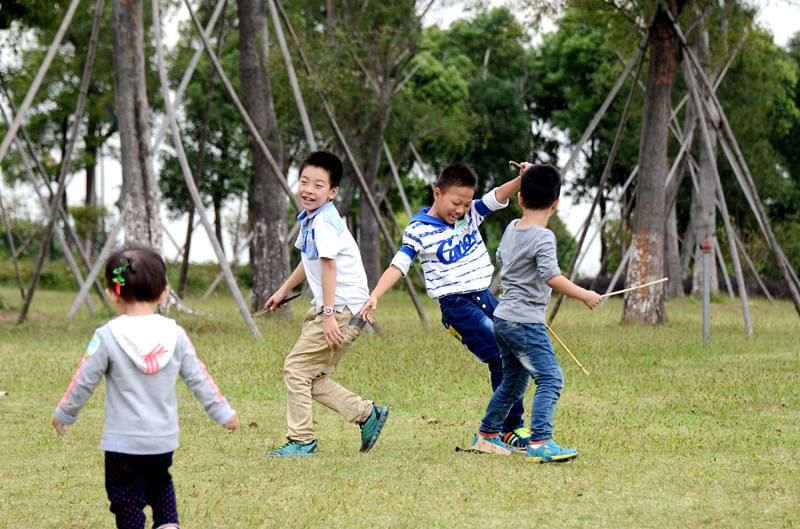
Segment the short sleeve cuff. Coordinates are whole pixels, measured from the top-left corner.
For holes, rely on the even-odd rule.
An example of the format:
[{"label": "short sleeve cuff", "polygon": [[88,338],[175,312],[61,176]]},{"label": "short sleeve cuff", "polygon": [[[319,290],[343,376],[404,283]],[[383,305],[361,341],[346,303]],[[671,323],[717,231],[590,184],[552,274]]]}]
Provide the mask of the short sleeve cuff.
[{"label": "short sleeve cuff", "polygon": [[546,282],[555,277],[561,274],[560,268],[557,266],[547,270],[543,272],[541,271],[539,272],[541,276],[543,281]]},{"label": "short sleeve cuff", "polygon": [[498,201],[495,194],[497,189],[496,187],[485,194],[481,199],[484,204],[489,210],[494,211],[504,208],[508,206],[510,201],[508,199],[502,203]]},{"label": "short sleeve cuff", "polygon": [[[406,251],[406,247],[401,247],[400,251],[397,252],[389,265],[397,267],[405,277],[406,273],[407,274],[413,262],[412,258]],[[408,249],[410,251],[414,251],[409,249]]]}]

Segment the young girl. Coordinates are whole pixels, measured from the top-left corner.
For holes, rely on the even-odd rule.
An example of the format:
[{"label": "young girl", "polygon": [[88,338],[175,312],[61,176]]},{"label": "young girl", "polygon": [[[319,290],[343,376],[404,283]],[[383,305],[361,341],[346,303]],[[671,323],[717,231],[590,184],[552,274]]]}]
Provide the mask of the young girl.
[{"label": "young girl", "polygon": [[239,428],[239,418],[220,393],[185,332],[175,321],[156,314],[157,306],[165,302],[169,294],[165,263],[158,253],[148,248],[129,248],[116,252],[107,262],[105,272],[107,291],[119,316],[95,331],[79,367],[55,411],[51,424],[59,435],[66,436],[66,425],[74,424],[82,407],[94,391],[102,376],[106,378],[105,423],[100,446],[105,452],[105,485],[118,528],[143,529],[145,525],[144,507],[149,504],[153,513],[153,528],[179,528],[174,487],[169,473],[173,452],[178,446],[178,421],[175,385],[178,375],[182,378],[211,418],[232,432]]}]

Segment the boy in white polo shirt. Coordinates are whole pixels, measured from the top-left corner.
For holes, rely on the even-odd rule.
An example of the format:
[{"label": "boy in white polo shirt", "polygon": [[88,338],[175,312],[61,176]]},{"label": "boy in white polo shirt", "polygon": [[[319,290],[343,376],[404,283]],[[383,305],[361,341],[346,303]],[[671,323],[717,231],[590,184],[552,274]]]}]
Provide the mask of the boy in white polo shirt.
[{"label": "boy in white polo shirt", "polygon": [[265,302],[264,309],[276,311],[292,289],[307,279],[313,295],[313,307],[307,312],[300,337],[285,359],[284,378],[287,389],[287,443],[268,452],[269,457],[307,456],[316,452],[317,444],[312,421],[312,399],[339,413],[349,422],[359,424],[361,429],[361,451],[366,452],[376,443],[390,410],[362,398],[333,381],[330,377],[363,327],[364,321],[356,315],[368,298],[367,280],[358,247],[332,201],[338,193],[343,164],[334,154],[318,151],[309,155],[300,166],[298,196],[304,209],[297,217],[302,226],[295,245],[301,252],[302,260],[282,286]]}]

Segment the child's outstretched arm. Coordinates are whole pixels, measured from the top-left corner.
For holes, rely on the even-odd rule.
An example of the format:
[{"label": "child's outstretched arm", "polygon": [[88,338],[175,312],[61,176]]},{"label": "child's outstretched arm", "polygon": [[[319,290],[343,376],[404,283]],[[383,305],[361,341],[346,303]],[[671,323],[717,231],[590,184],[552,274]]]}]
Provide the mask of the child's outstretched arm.
[{"label": "child's outstretched arm", "polygon": [[303,282],[306,276],[302,260],[284,283],[270,298],[268,298],[263,307],[264,310],[273,311],[277,310],[280,307],[281,303],[295,287]]},{"label": "child's outstretched arm", "polygon": [[581,300],[591,311],[601,303],[602,299],[598,293],[594,291],[585,289],[577,285],[564,276],[559,274],[546,281],[547,285],[554,290],[567,296]]},{"label": "child's outstretched arm", "polygon": [[221,393],[202,361],[197,357],[195,348],[184,331],[180,328],[177,347],[183,348],[184,353],[181,359],[180,370],[180,375],[197,400],[201,402],[207,414],[219,424],[231,431],[238,430],[240,423],[238,416]]},{"label": "child's outstretched arm", "polygon": [[379,299],[395,285],[404,275],[402,271],[394,265],[390,265],[384,272],[369,297],[367,301],[358,315],[365,319],[372,325],[375,321],[373,313],[377,308]]},{"label": "child's outstretched arm", "polygon": [[499,203],[504,204],[516,193],[519,191],[521,184],[521,177],[523,172],[533,164],[526,162],[521,162],[519,173],[515,178],[495,188],[495,198]]},{"label": "child's outstretched arm", "polygon": [[62,437],[66,435],[66,426],[70,425],[75,423],[82,407],[91,396],[105,373],[108,365],[108,354],[102,343],[99,333],[96,331],[87,348],[85,354],[66,391],[55,410],[51,423],[56,432]]}]

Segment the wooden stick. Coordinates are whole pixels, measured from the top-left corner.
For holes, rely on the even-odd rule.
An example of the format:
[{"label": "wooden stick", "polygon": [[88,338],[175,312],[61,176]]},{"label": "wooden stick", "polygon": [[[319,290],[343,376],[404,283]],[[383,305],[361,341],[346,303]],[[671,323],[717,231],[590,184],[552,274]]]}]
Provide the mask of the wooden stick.
[{"label": "wooden stick", "polygon": [[[301,291],[290,295],[285,298],[278,304],[276,308],[279,308],[287,303],[292,300],[297,298],[302,295],[303,291]],[[251,314],[251,317],[255,317],[260,316],[267,313],[272,311],[269,309],[263,308]]]},{"label": "wooden stick", "polygon": [[569,355],[576,364],[587,376],[590,374],[578,360],[576,357],[566,345],[553,330],[549,325],[545,323],[546,328],[561,346]]},{"label": "wooden stick", "polygon": [[668,281],[669,277],[665,277],[660,279],[635,286],[603,294],[599,297],[604,298],[632,291]]}]

